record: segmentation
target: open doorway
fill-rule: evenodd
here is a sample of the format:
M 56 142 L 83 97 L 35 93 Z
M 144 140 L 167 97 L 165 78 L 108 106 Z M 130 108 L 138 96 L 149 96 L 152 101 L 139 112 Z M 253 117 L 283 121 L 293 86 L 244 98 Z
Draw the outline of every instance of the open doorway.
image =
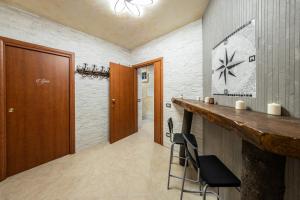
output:
M 149 66 L 142 67 L 137 69 L 138 87 L 138 126 L 139 130 L 143 130 L 143 133 L 147 134 L 149 137 L 153 137 L 154 139 L 154 69 L 153 65 L 149 65 Z
M 159 144 L 163 145 L 163 58 L 156 59 L 134 65 L 132 66 L 135 70 L 136 75 L 137 79 L 135 83 L 137 98 L 136 108 L 137 114 L 136 114 L 138 125 L 138 129 L 143 128 L 147 129 L 148 134 L 153 135 L 154 141 Z

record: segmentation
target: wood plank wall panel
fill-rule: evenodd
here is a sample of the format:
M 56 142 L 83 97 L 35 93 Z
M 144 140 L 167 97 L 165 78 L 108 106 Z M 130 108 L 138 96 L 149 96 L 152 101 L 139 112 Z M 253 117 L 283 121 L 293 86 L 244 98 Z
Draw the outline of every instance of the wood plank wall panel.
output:
M 250 108 L 257 111 L 266 112 L 268 102 L 277 102 L 283 105 L 285 112 L 296 117 L 300 117 L 300 14 L 300 0 L 228 0 L 224 1 L 218 0 L 211 0 L 207 10 L 203 18 L 204 76 L 204 96 L 211 96 L 211 51 L 214 46 L 226 36 L 251 19 L 256 19 L 256 37 L 257 59 L 257 98 L 242 98 L 246 101 Z M 241 139 L 225 130 L 204 120 L 204 153 L 216 153 L 233 170 L 236 175 L 241 176 Z M 288 200 L 300 199 L 300 160 L 288 158 L 286 168 L 286 188 L 285 199 Z M 215 96 L 218 103 L 222 105 L 233 106 L 236 100 L 241 99 L 234 97 L 225 97 Z M 229 188 L 221 191 L 222 195 L 225 199 L 239 199 L 239 194 Z

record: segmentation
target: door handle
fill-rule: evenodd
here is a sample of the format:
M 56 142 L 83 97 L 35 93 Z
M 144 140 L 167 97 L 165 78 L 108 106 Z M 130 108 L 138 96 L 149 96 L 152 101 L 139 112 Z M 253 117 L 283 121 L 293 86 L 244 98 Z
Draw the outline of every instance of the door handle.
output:
M 112 103 L 111 107 L 112 106 L 113 109 L 115 106 L 116 100 L 115 99 L 111 99 Z
M 9 108 L 8 111 L 9 113 L 13 113 L 14 112 L 14 108 Z

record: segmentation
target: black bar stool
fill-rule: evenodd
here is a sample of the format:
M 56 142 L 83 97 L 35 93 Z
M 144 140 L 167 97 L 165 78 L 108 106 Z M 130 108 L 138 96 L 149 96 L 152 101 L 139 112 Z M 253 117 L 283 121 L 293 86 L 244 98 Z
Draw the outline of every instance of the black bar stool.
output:
M 219 187 L 235 187 L 240 192 L 241 181 L 221 162 L 215 155 L 206 155 L 198 156 L 198 147 L 196 139 L 193 134 L 183 134 L 185 148 L 186 150 L 186 157 L 185 161 L 184 174 L 182 184 L 181 196 L 180 199 L 182 200 L 183 196 L 183 192 L 191 192 L 203 194 L 203 200 L 206 200 L 206 194 L 211 193 L 217 196 L 219 200 Z M 204 186 L 203 191 L 201 188 L 198 192 L 194 191 L 184 190 L 184 186 L 186 178 L 186 169 L 188 163 L 191 163 L 192 165 L 200 174 L 201 182 L 199 178 L 200 189 L 203 183 Z M 218 187 L 218 193 L 210 192 L 207 191 L 208 187 Z
M 169 190 L 170 181 L 170 177 L 176 178 L 178 179 L 182 179 L 182 177 L 174 176 L 176 175 L 171 174 L 171 167 L 173 163 L 173 157 L 176 157 L 182 159 L 186 159 L 179 156 L 174 155 L 174 145 L 184 145 L 184 139 L 182 134 L 180 133 L 173 133 L 173 122 L 171 117 L 170 119 L 169 117 L 168 122 L 169 133 L 166 133 L 166 136 L 170 138 L 171 145 L 170 156 L 169 164 L 168 181 L 167 187 Z

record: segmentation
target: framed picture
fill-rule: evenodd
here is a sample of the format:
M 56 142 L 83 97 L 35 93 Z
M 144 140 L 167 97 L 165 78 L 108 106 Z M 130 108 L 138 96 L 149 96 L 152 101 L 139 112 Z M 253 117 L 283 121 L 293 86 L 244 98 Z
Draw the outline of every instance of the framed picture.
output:
M 143 73 L 142 71 L 142 82 L 148 82 L 149 80 L 148 74 L 145 70 Z
M 256 58 L 255 35 L 255 20 L 251 20 L 246 24 L 235 31 L 218 44 L 212 51 L 212 94 L 215 95 L 229 96 L 256 97 Z

